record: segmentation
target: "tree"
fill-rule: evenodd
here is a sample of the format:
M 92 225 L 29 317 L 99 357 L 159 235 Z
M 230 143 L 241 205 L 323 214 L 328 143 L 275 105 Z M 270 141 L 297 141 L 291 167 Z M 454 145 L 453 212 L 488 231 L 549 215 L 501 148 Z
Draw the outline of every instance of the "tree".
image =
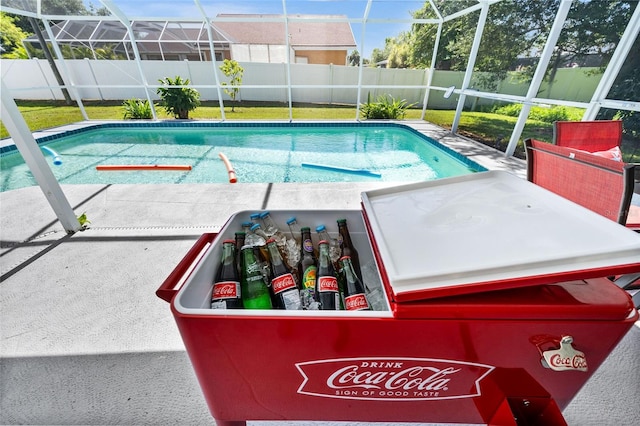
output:
M 377 48 L 372 49 L 371 62 L 374 65 L 380 62 L 384 61 L 388 59 L 389 53 L 387 49 L 382 50 Z
M 347 57 L 347 61 L 349 65 L 354 66 L 359 66 L 360 64 L 360 53 L 355 48 Z
M 483 76 L 479 74 L 474 74 L 475 84 L 487 89 L 495 89 L 495 83 L 502 80 L 508 70 L 514 70 L 519 58 L 525 56 L 534 57 L 543 48 L 559 7 L 560 0 L 506 0 L 491 5 L 476 60 L 474 70 L 488 73 Z M 555 71 L 568 62 L 579 61 L 592 53 L 598 53 L 605 59 L 611 55 L 629 19 L 630 15 L 637 4 L 637 0 L 615 0 L 609 1 L 586 0 L 574 2 L 557 44 L 548 72 L 548 80 L 552 82 Z M 443 27 L 436 64 L 437 69 L 465 70 L 475 34 L 479 13 L 477 11 L 446 22 Z M 411 54 L 408 65 L 415 67 L 429 67 L 435 41 L 437 26 L 432 24 L 414 24 L 411 31 Z M 476 4 L 476 0 L 462 0 L 458 1 L 434 0 L 433 2 L 444 17 Z M 423 8 L 413 13 L 414 18 L 435 18 L 436 14 L 428 1 Z M 525 74 L 530 78 L 533 72 L 533 66 Z
M 387 68 L 408 68 L 412 66 L 410 59 L 411 51 L 411 33 L 403 32 L 396 38 L 390 38 L 386 39 L 387 46 L 389 51 Z
M 231 98 L 234 102 L 239 91 L 239 86 L 241 85 L 243 76 L 244 70 L 237 61 L 233 60 L 225 59 L 220 67 L 221 70 L 225 76 L 230 78 L 230 82 L 222 82 L 221 85 L 225 88 L 223 89 Z M 234 104 L 232 104 L 232 112 L 234 112 Z
M 21 28 L 15 25 L 15 18 L 3 12 L 0 12 L 0 50 L 2 58 L 15 59 L 27 59 L 28 55 L 21 41 L 29 36 L 24 32 Z

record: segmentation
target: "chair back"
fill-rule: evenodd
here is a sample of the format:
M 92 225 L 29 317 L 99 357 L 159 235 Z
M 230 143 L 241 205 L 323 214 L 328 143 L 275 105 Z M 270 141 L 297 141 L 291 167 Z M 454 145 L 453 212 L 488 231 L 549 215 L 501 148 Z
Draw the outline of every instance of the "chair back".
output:
M 554 122 L 554 132 L 553 136 L 554 144 L 560 146 L 564 146 L 591 152 L 605 151 L 620 146 L 622 139 L 622 133 L 623 129 L 621 120 L 596 120 L 594 121 L 558 121 Z
M 525 142 L 527 165 L 527 179 L 538 185 L 597 213 L 621 224 L 626 224 L 634 186 L 634 165 L 601 157 L 585 152 L 528 138 Z

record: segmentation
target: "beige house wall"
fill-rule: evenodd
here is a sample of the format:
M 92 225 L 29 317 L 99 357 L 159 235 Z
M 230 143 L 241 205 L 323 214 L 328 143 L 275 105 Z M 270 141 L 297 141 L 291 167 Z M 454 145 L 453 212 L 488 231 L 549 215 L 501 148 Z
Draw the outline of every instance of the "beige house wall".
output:
M 298 58 L 306 58 L 306 63 L 311 64 L 325 64 L 346 65 L 347 51 L 345 50 L 295 50 L 296 62 L 300 62 Z

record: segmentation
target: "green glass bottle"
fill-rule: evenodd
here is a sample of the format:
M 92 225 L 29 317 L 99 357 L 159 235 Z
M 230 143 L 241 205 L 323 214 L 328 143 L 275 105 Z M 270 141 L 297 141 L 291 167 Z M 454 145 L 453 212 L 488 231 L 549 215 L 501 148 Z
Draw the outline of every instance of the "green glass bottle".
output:
M 271 295 L 263 273 L 261 263 L 257 257 L 253 247 L 246 245 L 241 248 L 241 280 L 242 302 L 245 309 L 272 309 Z

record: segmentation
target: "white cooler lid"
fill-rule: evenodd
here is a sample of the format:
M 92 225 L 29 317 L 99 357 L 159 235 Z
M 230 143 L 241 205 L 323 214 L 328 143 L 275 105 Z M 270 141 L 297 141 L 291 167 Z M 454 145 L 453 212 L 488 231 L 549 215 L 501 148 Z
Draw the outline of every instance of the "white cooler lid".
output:
M 640 235 L 606 218 L 507 172 L 491 171 L 370 191 L 362 193 L 363 206 L 386 277 L 397 301 L 412 301 L 444 296 L 613 275 L 621 272 L 640 271 Z

